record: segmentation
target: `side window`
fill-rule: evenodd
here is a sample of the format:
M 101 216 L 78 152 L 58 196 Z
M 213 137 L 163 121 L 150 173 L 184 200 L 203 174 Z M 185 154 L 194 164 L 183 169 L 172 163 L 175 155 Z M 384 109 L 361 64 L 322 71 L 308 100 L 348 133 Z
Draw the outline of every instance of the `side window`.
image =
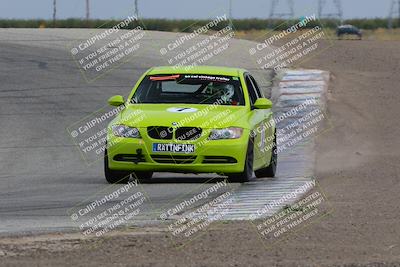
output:
M 255 79 L 253 78 L 255 77 L 249 76 L 251 80 L 253 83 L 255 89 L 258 96 L 258 98 L 260 98 L 264 97 L 264 96 L 259 87 Z
M 252 82 L 248 75 L 246 75 L 245 78 L 246 85 L 248 90 L 251 105 L 253 105 L 257 99 L 258 98 Z

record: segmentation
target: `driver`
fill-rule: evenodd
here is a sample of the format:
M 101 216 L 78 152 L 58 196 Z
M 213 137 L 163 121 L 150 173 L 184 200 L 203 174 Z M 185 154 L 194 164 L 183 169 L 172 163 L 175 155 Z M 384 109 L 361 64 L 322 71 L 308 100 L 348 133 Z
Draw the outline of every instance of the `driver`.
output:
M 233 101 L 233 97 L 235 93 L 234 86 L 230 84 L 224 83 L 211 83 L 207 86 L 206 93 L 211 95 L 214 97 L 221 99 L 221 101 L 225 104 L 230 104 L 230 105 L 238 101 Z

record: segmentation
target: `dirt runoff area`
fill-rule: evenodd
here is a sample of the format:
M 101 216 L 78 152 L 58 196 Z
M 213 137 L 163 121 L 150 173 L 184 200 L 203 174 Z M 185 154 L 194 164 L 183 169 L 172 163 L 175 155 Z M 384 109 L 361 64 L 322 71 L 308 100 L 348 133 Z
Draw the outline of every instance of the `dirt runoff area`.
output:
M 318 138 L 317 178 L 333 209 L 328 216 L 290 235 L 283 241 L 266 249 L 259 241 L 257 234 L 248 222 L 232 222 L 220 224 L 182 249 L 176 249 L 164 230 L 156 227 L 130 229 L 101 238 L 83 239 L 77 234 L 57 234 L 15 239 L 9 238 L 0 240 L 0 266 L 159 266 L 400 266 L 400 186 L 399 182 L 400 144 L 400 41 L 337 41 L 331 48 L 304 63 L 302 67 L 328 70 L 332 72 L 328 109 L 328 115 L 334 127 Z

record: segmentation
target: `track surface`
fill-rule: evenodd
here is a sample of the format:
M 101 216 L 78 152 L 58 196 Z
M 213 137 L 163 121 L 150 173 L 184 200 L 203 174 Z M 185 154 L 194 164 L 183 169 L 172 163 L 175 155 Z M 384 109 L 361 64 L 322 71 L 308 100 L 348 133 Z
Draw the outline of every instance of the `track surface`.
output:
M 400 93 L 398 89 L 400 82 L 400 46 L 398 41 L 350 41 L 335 41 L 333 46 L 305 63 L 301 67 L 329 70 L 332 74 L 329 89 L 328 114 L 335 128 L 317 139 L 316 176 L 333 208 L 332 214 L 303 228 L 275 246 L 266 249 L 259 241 L 259 236 L 247 221 L 223 223 L 194 242 L 183 249 L 177 250 L 164 232 L 155 233 L 148 229 L 130 229 L 118 237 L 93 238 L 91 242 L 77 240 L 76 234 L 63 243 L 54 240 L 64 239 L 66 235 L 48 235 L 31 238 L 1 238 L 0 255 L 11 255 L 2 257 L 2 266 L 30 266 L 34 264 L 42 266 L 88 266 L 113 265 L 130 266 L 134 264 L 146 266 L 349 266 L 400 266 L 400 248 L 399 244 L 400 228 L 398 221 L 400 217 L 399 198 L 400 126 L 392 120 L 399 114 Z M 9 201 L 2 189 L 1 203 L 5 207 L 4 200 Z M 0 74 L 2 84 L 6 80 L 3 74 L 8 70 L 3 68 Z M 0 184 L 6 191 L 10 182 Z M 91 182 L 102 183 L 92 176 Z M 0 63 L 6 55 L 2 51 Z M 2 137 L 5 131 L 1 126 Z M 64 184 L 57 180 L 57 185 Z
M 91 83 L 86 82 L 73 60 L 67 46 L 70 42 L 78 39 L 84 40 L 90 37 L 89 32 L 85 30 L 1 30 L 0 31 L 0 137 L 0 234 L 20 234 L 26 232 L 67 230 L 75 226 L 66 212 L 78 203 L 109 187 L 105 182 L 102 171 L 102 163 L 98 162 L 89 167 L 82 161 L 65 128 L 105 105 L 109 96 L 116 94 L 126 95 L 139 77 L 149 67 L 169 64 L 159 54 L 159 49 L 177 38 L 177 34 L 153 32 L 148 32 L 142 42 L 146 49 L 131 60 L 99 79 Z M 210 176 L 181 175 L 171 174 L 156 174 L 155 183 L 143 185 L 153 204 L 158 207 L 188 192 L 196 192 Z M 252 43 L 247 41 L 233 40 L 228 52 L 210 60 L 206 64 L 243 67 L 253 71 L 254 75 L 270 78 L 270 73 L 257 71 L 256 65 L 248 60 L 247 53 Z M 295 163 L 286 167 L 279 177 L 284 178 L 298 167 Z M 153 219 L 155 215 L 150 213 L 140 218 L 144 221 Z

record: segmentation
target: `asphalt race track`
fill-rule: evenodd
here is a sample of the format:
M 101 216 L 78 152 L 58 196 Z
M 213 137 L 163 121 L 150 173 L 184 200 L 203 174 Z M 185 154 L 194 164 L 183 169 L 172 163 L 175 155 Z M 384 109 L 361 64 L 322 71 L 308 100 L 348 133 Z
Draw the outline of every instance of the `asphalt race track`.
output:
M 76 146 L 71 140 L 66 128 L 95 111 L 104 107 L 108 98 L 116 94 L 127 95 L 140 75 L 148 68 L 159 65 L 168 65 L 168 60 L 160 55 L 160 49 L 182 34 L 155 32 L 147 32 L 141 43 L 143 49 L 128 61 L 92 82 L 87 81 L 72 58 L 69 46 L 71 42 L 85 41 L 93 34 L 92 30 L 47 30 L 0 29 L 0 121 L 0 234 L 21 234 L 25 232 L 72 230 L 76 225 L 70 218 L 70 211 L 81 202 L 88 202 L 101 192 L 113 190 L 106 182 L 103 176 L 103 165 L 101 160 L 89 166 L 82 159 Z M 247 200 L 262 194 L 265 199 L 258 199 L 258 205 L 270 200 L 269 196 L 280 195 L 312 177 L 313 157 L 311 153 L 313 149 L 311 144 L 308 148 L 298 147 L 285 155 L 278 172 L 278 178 L 253 181 L 244 185 L 232 184 L 238 196 Z M 154 181 L 140 185 L 151 201 L 143 206 L 144 211 L 137 219 L 136 224 L 154 223 L 158 217 L 158 213 L 167 203 L 171 203 L 187 193 L 199 192 L 213 182 L 205 184 L 213 175 L 198 175 L 156 174 Z M 206 65 L 221 65 L 247 68 L 255 75 L 265 88 L 269 86 L 268 82 L 272 77 L 272 73 L 259 70 L 254 62 L 249 62 L 248 51 L 254 44 L 248 41 L 232 40 L 228 51 L 208 60 Z M 250 211 L 252 200 L 248 206 L 243 206 L 238 210 L 232 210 L 232 219 L 244 218 L 243 208 Z M 198 37 L 184 45 L 197 42 L 203 37 Z M 293 177 L 299 178 L 291 182 Z

